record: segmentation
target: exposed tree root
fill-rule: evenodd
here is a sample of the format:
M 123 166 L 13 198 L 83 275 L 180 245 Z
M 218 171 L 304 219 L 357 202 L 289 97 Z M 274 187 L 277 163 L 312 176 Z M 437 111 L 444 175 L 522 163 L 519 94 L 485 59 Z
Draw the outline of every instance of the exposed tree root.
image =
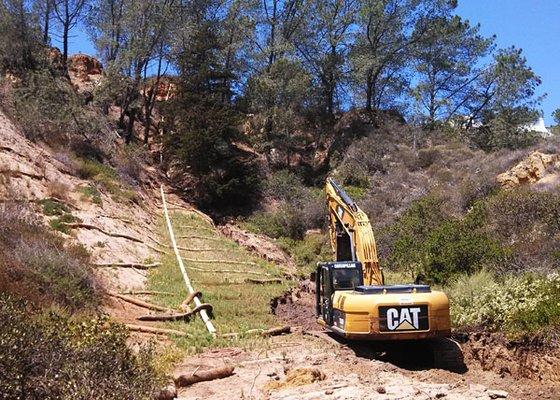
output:
M 195 315 L 201 311 L 205 310 L 210 313 L 213 308 L 211 304 L 205 303 L 196 307 L 190 311 L 183 313 L 175 313 L 163 315 L 145 315 L 137 318 L 138 320 L 143 321 L 183 321 L 187 322 Z
M 130 324 L 126 324 L 126 326 L 130 331 L 134 331 L 138 332 L 156 334 L 162 334 L 180 336 L 190 336 L 186 333 L 181 331 L 170 329 L 159 328 L 148 326 Z
M 152 310 L 167 312 L 171 312 L 168 308 L 164 307 L 154 304 L 150 303 L 124 295 L 114 292 L 109 292 L 109 295 L 118 298 L 122 300 L 140 307 Z
M 234 371 L 234 366 L 227 366 L 225 367 L 217 368 L 208 370 L 200 371 L 196 370 L 189 374 L 185 374 L 177 376 L 174 380 L 176 387 L 183 387 L 192 385 L 192 384 L 204 381 L 208 381 L 225 378 L 233 375 Z
M 135 263 L 101 263 L 93 264 L 94 267 L 105 268 L 117 267 L 122 268 L 134 268 L 142 270 L 146 270 L 156 268 L 161 266 L 161 263 L 154 263 L 149 264 Z

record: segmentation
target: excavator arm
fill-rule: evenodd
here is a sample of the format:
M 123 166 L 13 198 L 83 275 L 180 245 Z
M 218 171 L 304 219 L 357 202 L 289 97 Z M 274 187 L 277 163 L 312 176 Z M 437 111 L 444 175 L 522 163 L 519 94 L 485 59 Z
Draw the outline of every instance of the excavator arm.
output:
M 329 221 L 329 228 L 331 245 L 338 261 L 358 261 L 362 263 L 364 285 L 383 285 L 384 281 L 382 272 L 378 261 L 376 245 L 371 225 L 367 216 L 338 184 L 332 178 L 328 178 L 326 184 L 326 191 Z

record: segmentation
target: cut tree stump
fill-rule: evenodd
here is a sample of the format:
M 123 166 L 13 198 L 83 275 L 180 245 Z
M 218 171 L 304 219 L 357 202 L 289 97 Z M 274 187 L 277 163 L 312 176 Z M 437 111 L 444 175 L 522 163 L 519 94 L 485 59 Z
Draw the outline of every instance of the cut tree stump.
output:
M 234 371 L 234 366 L 227 366 L 225 367 L 217 368 L 213 369 L 200 371 L 196 369 L 193 373 L 180 375 L 176 377 L 174 381 L 176 386 L 181 387 L 189 386 L 196 383 L 206 381 L 210 381 L 225 378 L 233 375 Z

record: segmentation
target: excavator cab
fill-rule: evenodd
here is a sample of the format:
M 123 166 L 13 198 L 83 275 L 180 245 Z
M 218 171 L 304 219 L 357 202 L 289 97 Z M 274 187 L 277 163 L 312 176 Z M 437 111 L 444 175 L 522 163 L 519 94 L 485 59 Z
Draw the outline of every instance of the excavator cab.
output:
M 330 262 L 326 263 L 318 263 L 315 276 L 316 284 L 316 314 L 330 325 L 333 325 L 333 314 L 332 299 L 335 292 L 343 290 L 351 291 L 358 287 L 363 285 L 363 275 L 361 263 L 357 262 Z

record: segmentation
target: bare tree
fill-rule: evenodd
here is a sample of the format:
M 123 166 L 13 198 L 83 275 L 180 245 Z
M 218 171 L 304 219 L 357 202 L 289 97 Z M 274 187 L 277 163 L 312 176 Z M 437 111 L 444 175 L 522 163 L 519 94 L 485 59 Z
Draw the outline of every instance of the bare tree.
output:
M 70 35 L 71 30 L 74 29 L 79 22 L 86 5 L 87 0 L 55 0 L 53 3 L 54 9 L 54 13 L 62 31 L 61 36 L 63 47 L 62 56 L 63 54 L 63 62 L 66 63 L 68 58 L 68 51 Z

